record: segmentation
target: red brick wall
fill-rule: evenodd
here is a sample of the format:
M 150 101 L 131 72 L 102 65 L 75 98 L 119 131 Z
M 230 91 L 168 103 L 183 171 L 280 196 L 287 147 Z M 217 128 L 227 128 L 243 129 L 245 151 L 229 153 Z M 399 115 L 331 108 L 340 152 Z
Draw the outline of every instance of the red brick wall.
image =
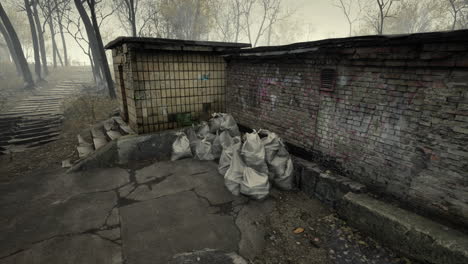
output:
M 265 128 L 278 133 L 289 143 L 319 154 L 315 158 L 335 160 L 346 174 L 366 185 L 372 190 L 394 197 L 408 205 L 434 215 L 441 216 L 455 223 L 468 224 L 468 45 L 463 42 L 445 43 L 407 43 L 376 47 L 334 48 L 321 48 L 316 51 L 291 55 L 280 55 L 232 56 L 228 58 L 227 111 L 232 114 L 240 124 L 253 128 Z M 334 69 L 338 72 L 334 92 L 320 91 L 320 74 L 322 69 Z

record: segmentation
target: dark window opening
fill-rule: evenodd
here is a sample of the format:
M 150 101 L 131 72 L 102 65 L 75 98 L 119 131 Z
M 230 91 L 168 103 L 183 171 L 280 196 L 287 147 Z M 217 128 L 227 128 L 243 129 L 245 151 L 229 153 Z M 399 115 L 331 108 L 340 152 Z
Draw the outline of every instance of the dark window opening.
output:
M 335 70 L 333 69 L 324 69 L 321 71 L 321 75 L 320 79 L 321 81 L 320 90 L 323 91 L 331 92 L 334 91 L 335 86 L 336 82 L 337 74 Z

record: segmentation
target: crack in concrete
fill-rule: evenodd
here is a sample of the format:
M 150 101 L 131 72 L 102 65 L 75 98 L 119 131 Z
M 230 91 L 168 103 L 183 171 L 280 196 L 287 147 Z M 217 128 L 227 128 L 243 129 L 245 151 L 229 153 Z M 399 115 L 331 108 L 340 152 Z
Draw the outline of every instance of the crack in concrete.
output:
M 211 171 L 204 171 L 202 172 L 198 172 L 190 174 L 190 176 L 194 176 L 208 173 Z
M 210 201 L 207 197 L 203 196 L 196 191 L 196 187 L 191 189 L 189 190 L 194 193 L 198 198 L 204 200 L 208 203 L 209 207 L 213 207 L 218 209 L 219 211 L 214 213 L 214 214 L 225 215 L 233 215 L 234 213 L 233 208 L 234 210 L 233 201 L 234 200 L 224 203 L 215 204 Z
M 237 224 L 237 219 L 240 212 L 245 205 L 249 204 L 250 200 L 251 199 L 248 199 L 244 202 L 234 205 L 233 206 L 234 200 L 226 203 L 216 204 L 211 203 L 211 201 L 207 198 L 199 194 L 196 190 L 196 188 L 194 188 L 190 190 L 192 192 L 199 198 L 206 201 L 209 205 L 211 207 L 217 207 L 221 210 L 217 212 L 214 214 L 227 215 L 231 216 L 233 223 L 233 225 L 236 229 L 238 233 L 239 237 L 236 248 L 236 252 L 240 255 L 240 244 L 242 240 L 242 232 L 240 228 Z M 229 206 L 230 213 L 225 213 L 224 211 L 226 206 Z M 241 207 L 237 212 L 233 209 L 236 207 Z
M 0 256 L 0 260 L 8 258 L 20 253 L 31 249 L 36 245 L 47 241 L 50 240 L 58 238 L 64 238 L 76 236 L 89 234 L 91 235 L 95 235 L 102 239 L 109 241 L 121 247 L 122 245 L 117 242 L 111 240 L 103 237 L 98 234 L 96 232 L 110 230 L 117 228 L 121 229 L 120 228 L 120 224 L 117 226 L 112 226 L 104 228 L 104 225 L 101 226 L 97 228 L 93 228 L 80 232 L 72 233 L 60 234 L 48 237 L 40 240 L 34 241 L 29 243 L 30 247 L 22 248 L 11 253 L 3 256 Z

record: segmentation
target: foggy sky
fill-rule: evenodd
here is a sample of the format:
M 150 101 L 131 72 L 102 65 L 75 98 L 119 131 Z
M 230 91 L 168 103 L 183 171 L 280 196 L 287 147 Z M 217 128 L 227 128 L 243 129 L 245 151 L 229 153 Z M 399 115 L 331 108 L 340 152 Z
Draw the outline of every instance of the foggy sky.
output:
M 294 41 L 310 41 L 323 39 L 327 38 L 346 37 L 348 32 L 347 23 L 344 17 L 339 9 L 333 5 L 333 0 L 284 0 L 284 6 L 287 6 L 295 11 L 291 18 L 294 21 L 304 24 L 313 29 L 309 33 L 304 35 Z M 73 39 L 68 36 L 67 44 L 70 46 L 70 56 L 73 60 L 82 62 L 89 63 L 87 58 L 82 52 Z M 112 25 L 112 28 L 103 28 L 104 32 L 108 31 L 112 32 L 113 37 L 106 40 L 104 36 L 104 44 L 116 37 L 120 35 L 125 35 L 118 19 L 114 17 L 111 22 L 103 23 L 107 25 Z

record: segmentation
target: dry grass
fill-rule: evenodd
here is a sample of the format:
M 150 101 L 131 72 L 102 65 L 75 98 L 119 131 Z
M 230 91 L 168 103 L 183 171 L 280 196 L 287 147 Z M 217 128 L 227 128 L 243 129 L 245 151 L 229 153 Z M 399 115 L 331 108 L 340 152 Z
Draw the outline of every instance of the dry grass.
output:
M 108 96 L 97 92 L 90 92 L 90 90 L 94 90 L 95 88 L 89 87 L 86 92 L 77 98 L 71 98 L 65 101 L 64 106 L 65 127 L 64 132 L 72 131 L 76 132 L 108 118 L 118 109 L 118 104 L 117 100 L 109 98 Z

